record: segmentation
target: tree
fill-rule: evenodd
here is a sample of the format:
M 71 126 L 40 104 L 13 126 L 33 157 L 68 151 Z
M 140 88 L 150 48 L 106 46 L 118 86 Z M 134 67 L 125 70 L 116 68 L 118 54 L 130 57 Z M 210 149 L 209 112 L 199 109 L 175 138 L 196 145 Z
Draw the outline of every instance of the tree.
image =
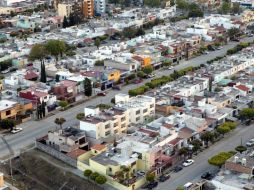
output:
M 124 28 L 122 32 L 122 35 L 126 38 L 132 39 L 133 38 L 136 36 L 136 29 L 135 29 L 131 27 L 126 27 L 128 28 Z
M 136 49 L 132 47 L 131 49 L 130 47 L 130 53 L 135 53 Z
M 177 8 L 185 10 L 188 9 L 188 3 L 184 0 L 176 0 L 176 2 Z
M 46 44 L 45 46 L 47 51 L 53 56 L 55 56 L 56 60 L 58 60 L 58 57 L 61 56 L 62 56 L 62 55 L 66 50 L 66 46 L 65 42 L 64 42 L 60 40 L 49 40 Z
M 220 152 L 220 153 L 214 156 L 208 160 L 208 163 L 212 165 L 214 165 L 220 167 L 224 164 L 225 164 L 226 160 L 227 160 L 234 155 L 230 152 Z
M 228 37 L 231 37 L 229 38 L 233 39 L 238 35 L 240 34 L 240 29 L 238 28 L 233 27 L 233 28 L 228 29 L 227 33 Z
M 162 65 L 165 67 L 167 67 L 171 65 L 172 63 L 172 61 L 170 60 L 166 60 L 164 61 L 163 61 Z
M 94 44 L 97 48 L 98 50 L 99 48 L 99 47 L 101 44 L 101 42 L 99 38 L 96 38 L 94 42 Z
M 188 154 L 188 148 L 184 147 L 183 146 L 180 150 L 179 148 L 179 155 L 182 156 L 183 154 L 184 158 L 185 160 L 185 158 Z
M 241 145 L 239 146 L 238 146 L 234 149 L 237 151 L 241 153 L 247 150 L 247 147 Z
M 208 132 L 203 132 L 205 133 L 201 134 L 200 139 L 204 141 L 207 146 L 209 142 L 209 141 L 213 141 L 214 137 L 213 133 L 209 131 L 206 131 Z
M 231 129 L 229 128 L 231 127 L 221 125 L 222 126 L 220 126 L 216 129 L 218 130 L 216 131 L 224 136 L 224 134 L 228 133 L 228 131 L 229 133 Z
M 218 11 L 219 13 L 224 14 L 228 14 L 229 13 L 231 8 L 231 4 L 228 2 L 224 1 Z
M 63 28 L 65 28 L 69 26 L 69 24 L 66 16 L 64 16 L 63 23 Z
M 84 92 L 86 96 L 91 96 L 92 94 L 92 86 L 91 81 L 87 78 L 85 78 L 84 83 Z
M 90 175 L 90 179 L 95 181 L 95 180 L 99 175 L 99 173 L 95 172 Z
M 144 0 L 144 5 L 151 7 L 160 7 L 161 3 L 161 1 L 159 0 Z
M 60 126 L 60 129 L 62 129 L 62 125 L 67 121 L 63 118 L 56 118 L 54 122 L 56 122 L 54 123 Z
M 84 171 L 84 176 L 86 177 L 90 177 L 90 176 L 93 172 L 91 170 L 87 169 Z
M 202 143 L 200 140 L 196 139 L 190 142 L 192 143 L 189 143 L 193 145 L 193 147 L 192 151 L 195 152 L 196 152 L 201 149 Z
M 143 78 L 144 78 L 146 74 L 142 71 L 138 71 L 137 74 L 138 77 Z
M 76 119 L 80 120 L 84 118 L 85 114 L 83 113 L 79 113 L 76 115 Z
M 246 119 L 254 119 L 254 108 L 246 108 L 242 109 L 239 113 L 239 118 L 243 120 Z
M 149 182 L 153 182 L 155 179 L 155 173 L 147 173 L 146 176 L 146 180 Z
M 146 74 L 151 74 L 153 71 L 153 67 L 150 65 L 146 66 L 141 70 Z
M 137 29 L 139 30 L 136 31 L 136 36 L 141 36 L 145 35 L 145 30 L 141 27 Z
M 239 3 L 235 2 L 231 4 L 233 5 L 232 6 L 230 12 L 234 14 L 238 14 L 242 12 L 242 10 Z
M 60 101 L 59 104 L 59 106 L 63 108 L 64 109 L 68 106 L 68 102 L 66 101 Z
M 101 175 L 100 175 L 95 178 L 95 182 L 101 185 L 106 183 L 107 181 L 106 177 L 105 177 Z
M 45 83 L 47 82 L 47 78 L 45 66 L 43 60 L 41 63 L 41 71 L 40 75 L 41 73 L 40 82 Z
M 40 60 L 42 63 L 42 61 L 45 57 L 47 55 L 47 51 L 44 45 L 40 44 L 35 44 L 30 51 L 29 56 L 29 60 L 33 61 L 36 60 Z
M 179 187 L 175 190 L 185 190 L 185 188 L 183 187 Z
M 16 125 L 16 121 L 12 119 L 4 119 L 0 121 L 0 127 L 3 129 L 9 129 L 11 132 L 13 129 L 13 127 L 14 129 Z
M 188 8 L 189 8 L 188 17 L 203 17 L 204 14 L 200 7 L 195 3 L 191 3 Z

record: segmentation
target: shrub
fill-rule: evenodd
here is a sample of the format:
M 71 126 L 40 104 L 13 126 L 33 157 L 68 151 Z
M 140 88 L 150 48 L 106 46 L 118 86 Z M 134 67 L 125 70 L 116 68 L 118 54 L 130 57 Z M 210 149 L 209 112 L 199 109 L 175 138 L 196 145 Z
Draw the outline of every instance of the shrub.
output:
M 76 115 L 76 119 L 80 120 L 84 118 L 85 114 L 83 113 L 79 113 Z
M 95 179 L 96 183 L 101 184 L 101 185 L 106 183 L 107 180 L 106 177 L 105 177 L 101 175 L 97 176 Z
M 89 177 L 92 173 L 92 171 L 88 169 L 84 171 L 84 176 Z
M 90 179 L 95 181 L 95 180 L 99 175 L 99 173 L 95 172 L 90 175 Z
M 220 153 L 214 156 L 208 160 L 208 163 L 212 165 L 214 165 L 220 167 L 224 164 L 225 164 L 226 160 L 227 160 L 231 157 L 233 156 L 232 152 L 220 152 Z

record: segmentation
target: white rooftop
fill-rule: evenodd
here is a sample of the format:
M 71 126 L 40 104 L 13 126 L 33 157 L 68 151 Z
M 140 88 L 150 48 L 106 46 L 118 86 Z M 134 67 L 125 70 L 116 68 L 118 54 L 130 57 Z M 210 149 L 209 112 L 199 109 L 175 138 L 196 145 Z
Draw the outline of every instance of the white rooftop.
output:
M 17 102 L 12 101 L 8 100 L 1 100 L 0 103 L 0 111 L 2 111 L 6 109 L 8 109 L 12 107 L 13 107 L 13 104 L 14 106 Z

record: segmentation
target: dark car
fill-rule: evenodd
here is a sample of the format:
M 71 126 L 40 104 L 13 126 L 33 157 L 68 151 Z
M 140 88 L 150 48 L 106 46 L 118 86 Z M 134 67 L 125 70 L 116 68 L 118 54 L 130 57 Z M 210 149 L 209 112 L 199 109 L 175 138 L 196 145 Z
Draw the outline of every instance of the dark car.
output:
M 104 92 L 99 92 L 101 93 L 97 93 L 97 96 L 106 96 L 106 93 Z
M 112 89 L 115 90 L 121 90 L 121 86 L 113 86 Z
M 153 181 L 155 182 L 152 182 L 147 185 L 147 189 L 152 189 L 158 186 L 158 182 L 157 181 Z
M 174 172 L 178 172 L 182 170 L 183 168 L 180 166 L 176 166 L 173 170 Z
M 202 179 L 211 180 L 214 176 L 212 173 L 208 172 L 207 172 L 201 175 L 201 177 Z
M 163 182 L 167 181 L 170 177 L 170 175 L 163 175 L 159 177 L 159 181 L 162 182 Z
M 142 82 L 144 80 L 140 79 L 136 79 L 135 81 L 134 79 L 134 84 L 138 84 Z

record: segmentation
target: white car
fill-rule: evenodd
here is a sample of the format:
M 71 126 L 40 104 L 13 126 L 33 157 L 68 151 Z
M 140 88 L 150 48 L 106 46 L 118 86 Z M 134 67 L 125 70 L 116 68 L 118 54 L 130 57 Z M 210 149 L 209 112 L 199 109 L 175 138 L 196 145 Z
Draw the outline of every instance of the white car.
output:
M 175 67 L 171 66 L 167 69 L 170 70 L 171 70 Z
M 183 161 L 183 166 L 187 167 L 188 166 L 192 165 L 194 162 L 194 160 L 190 159 L 186 160 L 184 163 Z
M 246 146 L 248 146 L 249 147 L 254 145 L 254 139 L 250 139 L 246 144 Z
M 20 128 L 15 128 L 10 132 L 14 134 L 22 131 L 24 129 Z

